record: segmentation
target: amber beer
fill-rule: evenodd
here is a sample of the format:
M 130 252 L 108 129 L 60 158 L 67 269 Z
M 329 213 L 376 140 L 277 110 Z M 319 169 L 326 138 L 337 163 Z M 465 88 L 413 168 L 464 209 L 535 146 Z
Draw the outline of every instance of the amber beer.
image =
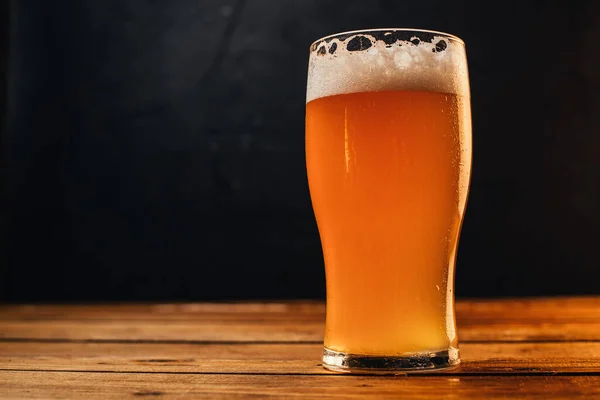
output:
M 441 368 L 456 365 L 459 361 L 454 312 L 454 269 L 459 234 L 466 204 L 471 163 L 471 138 L 469 93 L 464 45 L 459 39 L 446 34 L 426 32 L 417 45 L 414 40 L 421 32 L 402 40 L 402 31 L 394 31 L 399 40 L 390 45 L 390 40 L 379 42 L 382 31 L 373 34 L 359 33 L 360 41 L 372 44 L 365 50 L 349 51 L 352 35 L 316 43 L 311 54 L 306 111 L 306 159 L 311 197 L 321 239 L 325 261 L 327 290 L 327 312 L 323 360 L 325 367 L 340 371 L 386 371 Z M 328 50 L 336 43 L 334 55 Z

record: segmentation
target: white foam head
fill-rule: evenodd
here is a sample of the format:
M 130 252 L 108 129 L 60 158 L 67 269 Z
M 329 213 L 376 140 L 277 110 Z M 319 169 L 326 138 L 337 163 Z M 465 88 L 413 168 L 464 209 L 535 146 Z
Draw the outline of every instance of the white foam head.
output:
M 413 90 L 451 93 L 469 97 L 469 83 L 464 43 L 458 38 L 439 32 L 399 30 L 390 29 L 334 35 L 316 42 L 311 49 L 308 74 L 307 95 L 306 102 L 323 97 L 349 93 L 398 90 Z M 390 35 L 391 40 L 385 39 Z

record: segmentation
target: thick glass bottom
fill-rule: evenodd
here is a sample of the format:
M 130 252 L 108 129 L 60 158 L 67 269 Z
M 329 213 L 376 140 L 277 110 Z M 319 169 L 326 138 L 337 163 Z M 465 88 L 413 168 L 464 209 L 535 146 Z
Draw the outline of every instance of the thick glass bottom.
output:
M 324 348 L 323 357 L 323 366 L 327 369 L 337 372 L 347 373 L 368 374 L 400 374 L 420 372 L 431 372 L 449 368 L 456 366 L 460 363 L 459 350 L 452 347 L 447 350 L 432 352 L 414 353 L 398 356 L 374 356 L 339 352 Z

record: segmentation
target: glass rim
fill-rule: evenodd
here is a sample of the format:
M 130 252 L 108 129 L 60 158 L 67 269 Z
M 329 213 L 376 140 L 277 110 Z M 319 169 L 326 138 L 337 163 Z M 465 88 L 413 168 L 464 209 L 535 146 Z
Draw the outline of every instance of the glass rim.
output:
M 358 34 L 368 34 L 372 32 L 378 33 L 385 32 L 410 32 L 430 34 L 434 34 L 445 37 L 446 39 L 454 41 L 461 44 L 463 46 L 465 46 L 465 42 L 459 37 L 455 35 L 448 33 L 440 31 L 416 28 L 375 28 L 371 29 L 362 29 L 339 32 L 324 36 L 318 39 L 311 43 L 310 48 L 315 49 L 317 44 L 323 41 L 331 40 L 341 36 L 344 36 Z

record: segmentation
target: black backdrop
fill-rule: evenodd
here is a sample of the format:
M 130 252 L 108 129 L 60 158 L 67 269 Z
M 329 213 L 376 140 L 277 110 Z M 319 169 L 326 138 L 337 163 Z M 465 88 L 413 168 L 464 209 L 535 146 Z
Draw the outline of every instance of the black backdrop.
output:
M 418 27 L 452 32 L 466 40 L 471 77 L 474 136 L 474 164 L 471 194 L 459 250 L 456 289 L 457 296 L 549 295 L 599 293 L 600 187 L 600 3 L 595 1 L 473 1 L 193 0 L 161 1 L 139 0 L 17 0 L 11 1 L 6 128 L 3 140 L 4 180 L 3 184 L 2 299 L 9 301 L 253 299 L 324 296 L 322 255 L 307 188 L 304 160 L 304 98 L 309 43 L 322 35 L 352 29 L 382 27 Z

